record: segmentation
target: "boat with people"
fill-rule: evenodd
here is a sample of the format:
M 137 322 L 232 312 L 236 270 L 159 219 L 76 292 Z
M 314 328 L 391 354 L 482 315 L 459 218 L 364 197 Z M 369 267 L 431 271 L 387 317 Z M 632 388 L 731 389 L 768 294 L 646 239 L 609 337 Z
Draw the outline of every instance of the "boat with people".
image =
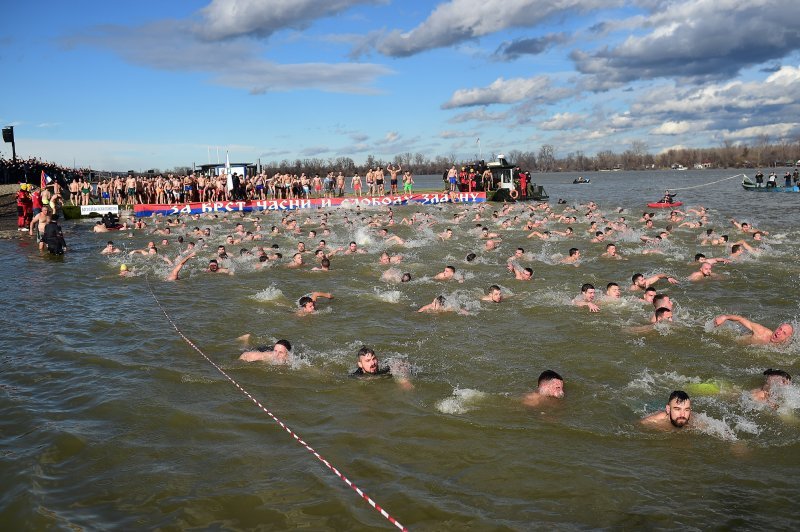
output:
M 574 179 L 572 183 L 575 184 L 587 184 L 591 183 L 591 179 L 587 179 L 582 176 L 577 177 L 579 178 Z
M 777 179 L 773 179 L 774 173 L 769 176 L 767 183 L 763 183 L 763 177 L 755 180 L 746 175 L 744 177 L 742 181 L 742 186 L 746 191 L 767 192 L 780 192 L 795 193 L 800 192 L 800 187 L 796 184 L 792 186 L 779 186 L 777 183 Z
M 683 205 L 683 202 L 679 201 L 671 202 L 667 202 L 659 201 L 657 202 L 652 202 L 647 204 L 648 207 L 653 208 L 675 208 Z
M 550 198 L 542 186 L 532 182 L 530 172 L 523 171 L 516 165 L 508 162 L 501 153 L 496 160 L 485 163 L 485 168 L 491 171 L 492 177 L 492 190 L 486 190 L 486 201 L 514 201 L 545 201 Z
M 651 202 L 647 204 L 648 207 L 653 208 L 675 208 L 684 204 L 680 201 L 675 201 L 674 199 L 677 194 L 673 193 L 668 190 L 666 190 L 663 197 L 659 200 L 655 202 Z

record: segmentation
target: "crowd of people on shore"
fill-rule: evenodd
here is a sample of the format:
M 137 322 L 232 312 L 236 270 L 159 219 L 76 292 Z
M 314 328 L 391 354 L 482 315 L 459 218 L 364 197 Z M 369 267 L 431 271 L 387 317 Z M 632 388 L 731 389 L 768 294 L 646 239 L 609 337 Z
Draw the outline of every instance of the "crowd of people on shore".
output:
M 260 173 L 250 176 L 243 176 L 230 171 L 211 176 L 198 173 L 181 176 L 172 174 L 151 176 L 131 175 L 104 179 L 94 184 L 82 178 L 75 178 L 69 185 L 69 203 L 73 205 L 106 204 L 130 205 L 143 204 L 163 204 L 201 202 L 327 198 L 344 197 L 348 192 L 357 197 L 413 192 L 414 176 L 410 170 L 403 170 L 402 165 L 370 168 L 363 177 L 357 173 L 346 177 L 344 173 L 331 171 L 324 175 L 313 175 L 277 172 L 271 175 Z
M 83 168 L 78 169 L 66 167 L 34 158 L 11 160 L 0 157 L 0 183 L 13 184 L 27 183 L 31 184 L 40 182 L 40 178 L 43 172 L 54 181 L 59 181 L 63 183 L 72 180 L 73 176 L 80 177 L 91 175 L 91 170 Z
M 361 227 L 375 234 L 377 240 L 386 243 L 377 263 L 388 267 L 380 279 L 397 284 L 412 281 L 411 273 L 398 270 L 403 254 L 389 252 L 388 247 L 404 247 L 404 239 L 389 232 L 395 225 L 437 230 L 438 239 L 450 240 L 460 223 L 472 222 L 475 227 L 462 235 L 474 239 L 477 252 L 497 253 L 504 239 L 504 231 L 523 230 L 531 240 L 584 240 L 586 244 L 606 244 L 597 260 L 622 261 L 626 259 L 613 240 L 641 230 L 638 247 L 627 252 L 658 256 L 676 229 L 697 231 L 698 244 L 706 253 L 695 254 L 697 270 L 680 279 L 661 272 L 648 274 L 635 272 L 628 287 L 610 281 L 601 295 L 591 282 L 585 282 L 571 304 L 594 313 L 626 296 L 653 310 L 647 324 L 626 329 L 627 333 L 646 334 L 671 325 L 675 302 L 655 285 L 709 282 L 719 278 L 713 270 L 718 265 L 734 266 L 746 255 L 757 258 L 767 232 L 732 218 L 731 231 L 740 235 L 736 241 L 707 227 L 711 224 L 705 207 L 669 211 L 663 228 L 655 228 L 655 213 L 646 212 L 637 220 L 605 215 L 594 201 L 573 207 L 566 206 L 558 212 L 547 204 L 531 205 L 506 203 L 494 210 L 487 204 L 457 206 L 445 228 L 435 216 L 421 211 L 397 221 L 392 207 L 378 212 L 360 211 L 333 216 L 320 210 L 301 220 L 297 212 L 283 212 L 279 223 L 268 227 L 265 213 L 232 214 L 230 232 L 217 236 L 203 221 L 225 222 L 213 213 L 173 218 L 139 219 L 123 228 L 158 235 L 164 249 L 180 249 L 174 260 L 165 255 L 152 240 L 146 249 L 129 252 L 168 262 L 172 267 L 165 280 L 178 281 L 188 262 L 206 254 L 203 271 L 207 275 L 237 275 L 231 255 L 234 247 L 241 247 L 240 260 L 253 262 L 253 270 L 272 267 L 328 272 L 337 255 L 357 255 L 369 253 L 355 242 L 335 249 L 326 242 L 332 223 L 340 223 L 351 231 Z M 727 322 L 737 323 L 749 332 L 740 342 L 755 345 L 786 345 L 793 337 L 793 325 L 785 322 L 773 330 L 739 315 L 724 314 L 712 320 L 716 328 Z M 686 426 L 691 420 L 691 401 L 686 391 L 676 390 L 669 398 L 664 411 L 646 417 L 642 423 L 665 428 Z M 540 376 L 537 389 L 524 397 L 523 404 L 539 406 L 564 397 L 564 378 L 549 369 Z M 521 246 L 512 251 L 498 276 L 509 276 L 515 282 L 534 282 L 533 269 L 523 263 L 532 259 Z M 753 392 L 753 399 L 773 405 L 769 391 L 792 381 L 788 373 L 770 369 L 764 387 Z M 389 375 L 391 371 L 379 368 L 377 355 L 367 347 L 358 354 L 356 376 Z M 291 348 L 285 345 L 242 353 L 242 360 L 284 363 Z M 418 308 L 419 313 L 470 313 L 442 293 L 431 302 Z M 313 292 L 298 300 L 297 317 L 316 314 L 319 299 L 334 300 L 333 293 Z M 449 264 L 431 278 L 440 283 L 464 282 L 463 275 L 455 265 Z M 498 283 L 489 286 L 480 301 L 490 305 L 506 303 L 508 296 Z M 584 257 L 579 247 L 571 247 L 559 263 L 580 269 Z M 278 244 L 264 245 L 262 240 L 279 236 L 297 240 L 295 249 L 285 255 Z M 121 277 L 136 275 L 135 269 L 123 264 Z M 110 241 L 102 254 L 122 253 Z M 410 386 L 408 374 L 395 374 L 405 388 Z M 472 252 L 465 259 L 466 266 L 477 257 Z M 587 224 L 585 236 L 581 227 L 576 233 L 577 224 Z M 306 240 L 319 241 L 307 247 Z

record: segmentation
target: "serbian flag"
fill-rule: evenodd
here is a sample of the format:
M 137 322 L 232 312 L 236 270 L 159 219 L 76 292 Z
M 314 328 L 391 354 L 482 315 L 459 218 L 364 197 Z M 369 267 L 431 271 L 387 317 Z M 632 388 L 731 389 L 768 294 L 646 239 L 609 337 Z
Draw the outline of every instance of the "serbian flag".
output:
M 52 182 L 52 178 L 48 176 L 47 175 L 43 169 L 41 172 L 41 178 L 40 187 L 41 189 L 45 189 L 48 184 Z

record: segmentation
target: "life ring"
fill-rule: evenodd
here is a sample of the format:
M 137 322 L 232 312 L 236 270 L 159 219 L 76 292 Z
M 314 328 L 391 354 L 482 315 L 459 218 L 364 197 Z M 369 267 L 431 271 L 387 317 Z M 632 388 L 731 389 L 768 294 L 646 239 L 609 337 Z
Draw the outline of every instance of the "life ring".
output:
M 519 196 L 519 192 L 515 189 L 509 193 L 510 198 L 516 200 Z

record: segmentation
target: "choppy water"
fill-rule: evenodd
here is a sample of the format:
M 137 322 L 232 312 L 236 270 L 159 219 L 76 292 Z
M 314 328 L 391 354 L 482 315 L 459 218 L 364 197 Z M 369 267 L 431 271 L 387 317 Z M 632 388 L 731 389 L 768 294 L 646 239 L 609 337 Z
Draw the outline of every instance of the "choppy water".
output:
M 331 273 L 271 267 L 257 272 L 247 260 L 233 259 L 234 276 L 211 276 L 201 271 L 232 221 L 188 224 L 213 227 L 212 247 L 188 264 L 179 283 L 160 281 L 170 268 L 158 259 L 100 256 L 99 251 L 109 237 L 128 250 L 142 248 L 151 236 L 89 233 L 91 222 L 65 223 L 70 253 L 62 260 L 40 255 L 27 240 L 0 240 L 5 311 L 0 316 L 0 443 L 0 526 L 6 530 L 43 529 L 363 529 L 392 526 L 269 419 L 173 331 L 149 294 L 145 276 L 150 275 L 158 298 L 181 329 L 213 360 L 403 524 L 419 530 L 507 530 L 596 528 L 795 529 L 800 523 L 796 502 L 800 486 L 800 393 L 795 385 L 782 394 L 778 411 L 756 405 L 746 392 L 761 385 L 761 372 L 770 366 L 798 373 L 798 342 L 779 349 L 738 346 L 734 327 L 713 328 L 710 321 L 718 313 L 740 313 L 770 327 L 798 319 L 799 195 L 747 193 L 735 179 L 679 193 L 688 206 L 705 204 L 718 231 L 736 235 L 728 220 L 733 216 L 771 232 L 763 255 L 715 270 L 723 278 L 698 284 L 658 285 L 677 302 L 673 325 L 647 334 L 627 334 L 624 328 L 646 323 L 651 309 L 632 300 L 605 306 L 596 315 L 568 304 L 584 282 L 629 284 L 632 273 L 666 273 L 682 279 L 697 268 L 689 263 L 697 250 L 718 257 L 723 251 L 698 246 L 697 230 L 677 229 L 663 255 L 641 255 L 639 215 L 667 187 L 678 188 L 711 182 L 733 172 L 593 173 L 591 185 L 572 185 L 573 174 L 537 176 L 554 200 L 563 196 L 572 205 L 594 199 L 614 219 L 620 206 L 637 231 L 615 240 L 628 261 L 598 260 L 605 245 L 587 243 L 586 222 L 575 224 L 577 238 L 543 242 L 525 239 L 526 230 L 490 227 L 503 235 L 500 251 L 483 253 L 473 231 L 472 213 L 458 224 L 451 218 L 460 207 L 394 209 L 397 219 L 419 210 L 433 214 L 439 223 L 429 230 L 396 225 L 390 230 L 408 240 L 398 269 L 414 274 L 411 284 L 382 283 L 378 252 L 385 247 L 373 230 L 344 230 L 340 211 L 331 211 L 332 235 L 324 237 L 334 248 L 355 240 L 370 254 L 333 257 Z M 638 419 L 662 407 L 671 390 L 709 379 L 723 383 L 721 395 L 692 397 L 696 417 L 705 421 L 705 429 L 662 433 L 640 429 Z M 384 363 L 412 365 L 414 390 L 404 390 L 389 378 L 362 382 L 348 377 L 361 344 L 373 345 Z M 285 337 L 295 344 L 290 366 L 239 363 L 237 337 L 250 331 L 261 344 Z M 542 409 L 526 409 L 519 400 L 547 367 L 566 377 L 566 399 Z M 316 316 L 295 317 L 295 300 L 314 289 L 335 294 Z M 516 281 L 505 271 L 505 261 L 521 245 L 536 276 L 532 283 Z M 442 292 L 470 314 L 419 315 L 416 310 Z M 478 301 L 488 285 L 497 283 L 511 296 L 498 306 Z M 440 283 L 431 278 L 448 264 L 455 265 L 465 282 Z M 300 236 L 264 237 L 289 257 Z M 577 268 L 557 262 L 574 245 L 585 257 Z M 115 275 L 123 259 L 138 274 L 128 279 Z M 456 238 L 444 243 L 434 235 L 453 226 Z M 472 250 L 480 256 L 472 265 L 462 259 Z M 176 255 L 174 238 L 161 252 Z M 280 218 L 272 213 L 263 220 L 267 228 Z M 667 225 L 661 212 L 655 227 Z

